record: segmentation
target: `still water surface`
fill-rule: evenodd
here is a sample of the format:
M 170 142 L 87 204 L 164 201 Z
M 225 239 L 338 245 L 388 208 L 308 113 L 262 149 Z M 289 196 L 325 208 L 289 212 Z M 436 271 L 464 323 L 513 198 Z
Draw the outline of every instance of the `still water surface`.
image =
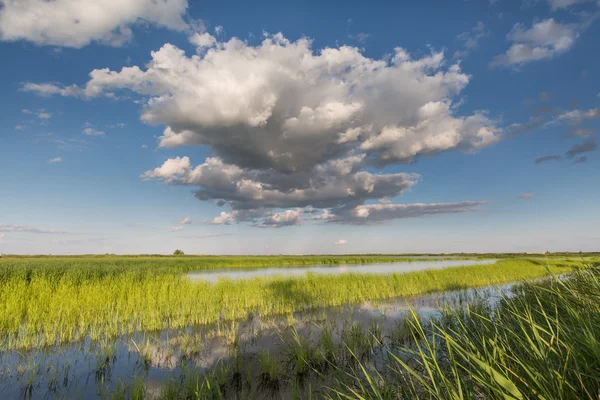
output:
M 394 274 L 435 269 L 440 269 L 452 267 L 493 264 L 497 262 L 496 258 L 487 260 L 458 260 L 412 261 L 377 263 L 359 264 L 344 264 L 334 265 L 320 264 L 300 266 L 256 268 L 229 268 L 198 271 L 188 273 L 187 276 L 194 281 L 202 280 L 215 283 L 220 279 L 224 279 L 237 280 L 277 276 L 288 277 L 297 277 L 309 274 L 322 274 L 335 275 L 351 273 L 358 274 Z

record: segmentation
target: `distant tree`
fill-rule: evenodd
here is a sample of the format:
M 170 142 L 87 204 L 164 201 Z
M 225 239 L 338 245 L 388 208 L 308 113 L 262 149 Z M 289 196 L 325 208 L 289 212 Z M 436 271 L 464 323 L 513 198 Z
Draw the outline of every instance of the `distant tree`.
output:
M 184 252 L 182 250 L 178 249 L 174 251 L 173 254 L 174 255 L 184 255 Z

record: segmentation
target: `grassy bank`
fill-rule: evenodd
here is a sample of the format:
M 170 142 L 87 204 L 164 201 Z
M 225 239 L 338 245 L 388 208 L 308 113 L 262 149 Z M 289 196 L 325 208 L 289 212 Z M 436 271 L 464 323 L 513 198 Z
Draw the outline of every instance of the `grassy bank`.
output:
M 329 396 L 340 399 L 357 398 L 393 399 L 397 398 L 468 399 L 478 398 L 495 399 L 597 399 L 600 390 L 600 269 L 578 271 L 567 279 L 524 285 L 515 297 L 504 299 L 496 310 L 476 306 L 463 312 L 451 312 L 442 319 L 423 323 L 413 319 L 409 324 L 413 345 L 390 354 L 384 371 L 366 371 L 364 363 L 338 379 L 336 388 Z
M 79 265 L 76 258 L 2 259 L 0 263 L 0 346 L 5 349 L 28 348 L 54 345 L 80 340 L 88 336 L 94 339 L 119 336 L 135 331 L 152 331 L 247 317 L 250 312 L 265 315 L 283 314 L 321 306 L 333 306 L 365 300 L 417 295 L 422 293 L 502 283 L 545 276 L 551 272 L 557 274 L 569 271 L 580 263 L 572 261 L 503 260 L 494 265 L 455 268 L 386 276 L 378 275 L 343 275 L 339 276 L 311 275 L 295 279 L 273 278 L 234 282 L 221 281 L 215 285 L 193 283 L 181 276 L 181 272 L 199 268 L 197 260 L 190 261 L 185 258 L 169 260 L 167 264 L 163 260 L 143 259 L 137 264 L 128 258 L 110 257 Z M 314 264 L 314 258 L 265 258 L 256 261 L 281 264 L 283 259 L 297 265 L 300 260 L 311 260 Z M 218 266 L 231 265 L 236 258 L 222 257 Z M 358 258 L 347 257 L 331 261 L 348 263 Z M 207 267 L 216 267 L 207 261 Z

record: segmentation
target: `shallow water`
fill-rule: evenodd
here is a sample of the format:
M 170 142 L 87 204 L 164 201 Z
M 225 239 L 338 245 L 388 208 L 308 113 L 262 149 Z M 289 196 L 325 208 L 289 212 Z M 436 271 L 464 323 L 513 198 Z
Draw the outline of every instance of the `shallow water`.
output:
M 187 276 L 194 281 L 203 280 L 211 283 L 215 283 L 220 279 L 227 279 L 234 280 L 258 278 L 278 276 L 283 277 L 299 277 L 308 274 L 322 274 L 335 275 L 351 273 L 360 274 L 397 274 L 410 272 L 454 267 L 478 265 L 484 265 L 496 263 L 499 260 L 493 259 L 487 260 L 464 260 L 410 261 L 383 263 L 353 264 L 341 264 L 337 265 L 321 264 L 309 265 L 294 267 L 241 268 L 229 268 L 198 271 L 188 273 Z
M 133 384 L 136 377 L 143 379 L 149 398 L 155 398 L 168 380 L 179 381 L 188 370 L 206 371 L 231 362 L 234 346 L 251 368 L 256 372 L 258 354 L 266 349 L 280 357 L 284 349 L 281 335 L 289 337 L 294 330 L 303 338 L 317 340 L 324 325 L 333 330 L 336 341 L 349 325 L 358 324 L 365 328 L 374 322 L 380 325 L 384 335 L 394 329 L 412 309 L 424 319 L 440 316 L 440 307 L 464 307 L 482 299 L 493 306 L 502 295 L 511 295 L 512 283 L 498 287 L 486 287 L 436 293 L 407 298 L 365 302 L 339 307 L 324 308 L 277 317 L 263 317 L 257 314 L 243 321 L 221 323 L 160 332 L 128 335 L 105 343 L 88 342 L 43 350 L 0 353 L 0 392 L 3 398 L 83 398 L 113 397 L 121 384 Z

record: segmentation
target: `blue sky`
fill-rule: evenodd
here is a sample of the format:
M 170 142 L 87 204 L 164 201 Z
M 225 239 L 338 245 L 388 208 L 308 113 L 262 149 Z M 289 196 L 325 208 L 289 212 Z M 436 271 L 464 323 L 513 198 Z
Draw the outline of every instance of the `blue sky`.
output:
M 368 253 L 596 250 L 600 238 L 598 129 L 600 125 L 600 59 L 598 49 L 600 3 L 586 0 L 399 2 L 345 2 L 343 7 L 332 2 L 219 2 L 127 0 L 77 2 L 73 0 L 0 0 L 1 105 L 4 113 L 0 127 L 0 253 L 170 253 L 177 247 L 191 254 Z

